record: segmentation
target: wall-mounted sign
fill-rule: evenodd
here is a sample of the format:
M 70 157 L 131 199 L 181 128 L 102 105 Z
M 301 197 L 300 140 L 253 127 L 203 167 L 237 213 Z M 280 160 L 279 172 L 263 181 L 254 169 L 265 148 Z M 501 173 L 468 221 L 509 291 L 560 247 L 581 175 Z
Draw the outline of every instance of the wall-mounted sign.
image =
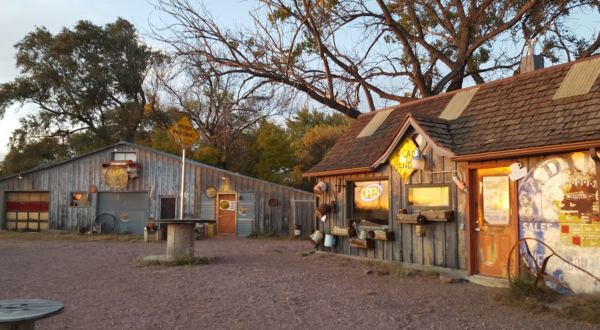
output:
M 414 170 L 411 165 L 411 161 L 417 147 L 412 138 L 408 137 L 403 140 L 403 142 L 393 151 L 388 160 L 390 164 L 397 170 L 400 175 L 401 179 L 406 182 L 410 177 Z
M 565 256 L 567 260 L 595 275 L 600 274 L 600 263 L 598 257 L 600 250 L 600 223 L 595 164 L 588 153 L 576 152 L 571 154 L 547 159 L 536 166 L 523 178 L 518 190 L 520 238 L 537 238 L 553 249 L 558 255 Z M 576 293 L 598 291 L 598 283 L 582 272 L 564 263 L 550 261 L 547 266 L 546 273 L 571 287 Z M 540 266 L 545 258 L 553 253 L 540 244 L 529 243 L 529 250 Z
M 217 192 L 216 188 L 212 186 L 210 186 L 205 189 L 205 195 L 209 198 L 214 198 L 216 196 Z
M 378 184 L 373 184 L 366 187 L 361 190 L 361 200 L 365 201 L 366 202 L 372 201 L 376 199 L 382 194 L 383 190 L 382 186 Z
M 229 201 L 223 200 L 221 201 L 219 206 L 221 210 L 225 210 L 234 211 L 235 209 L 235 201 Z
M 188 118 L 184 116 L 175 124 L 170 128 L 169 127 L 169 132 L 174 139 L 182 148 L 186 148 L 200 138 L 198 134 L 191 123 Z
M 111 167 L 107 169 L 105 177 L 106 184 L 111 188 L 116 189 L 122 189 L 126 187 L 129 177 L 128 173 L 126 169 L 122 167 Z
M 121 215 L 121 221 L 125 222 L 129 221 L 129 214 L 127 212 L 123 212 Z
M 244 206 L 243 206 L 239 208 L 239 214 L 243 216 L 247 215 L 248 213 L 248 207 Z
M 488 177 L 483 177 L 482 196 L 483 194 L 483 218 L 488 224 L 495 225 L 505 225 L 509 224 L 510 215 L 509 192 L 508 176 L 490 176 Z

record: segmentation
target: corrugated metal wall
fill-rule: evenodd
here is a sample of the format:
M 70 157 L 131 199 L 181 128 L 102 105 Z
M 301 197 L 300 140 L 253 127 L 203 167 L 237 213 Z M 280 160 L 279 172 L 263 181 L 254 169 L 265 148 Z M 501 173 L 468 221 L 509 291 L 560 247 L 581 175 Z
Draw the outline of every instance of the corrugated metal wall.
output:
M 253 224 L 256 214 L 255 193 L 240 193 L 238 196 L 238 203 L 237 226 L 237 236 L 249 236 L 253 228 Z M 243 209 L 246 212 L 242 212 Z
M 2 209 L 0 216 L 0 227 L 5 228 L 5 192 L 14 191 L 50 191 L 50 229 L 74 230 L 79 226 L 89 227 L 97 215 L 98 192 L 143 192 L 148 194 L 148 218 L 158 219 L 160 215 L 160 196 L 180 196 L 181 162 L 179 157 L 127 143 L 120 143 L 117 148 L 119 152 L 136 152 L 138 161 L 141 165 L 141 173 L 138 178 L 130 179 L 124 189 L 114 190 L 107 186 L 101 172 L 101 164 L 112 160 L 113 148 L 107 148 L 49 167 L 23 173 L 21 179 L 11 177 L 0 180 L 0 205 Z M 214 186 L 220 193 L 251 192 L 255 194 L 256 209 L 254 222 L 255 230 L 277 230 L 283 235 L 288 235 L 291 218 L 291 199 L 312 199 L 312 193 L 267 182 L 225 171 L 192 161 L 186 161 L 184 218 L 198 218 L 212 214 L 214 219 L 214 210 L 205 210 L 204 190 L 209 186 Z M 88 192 L 91 185 L 97 186 L 97 193 L 91 194 L 91 207 L 70 207 L 70 192 Z M 278 206 L 269 206 L 268 201 L 273 198 L 278 200 Z

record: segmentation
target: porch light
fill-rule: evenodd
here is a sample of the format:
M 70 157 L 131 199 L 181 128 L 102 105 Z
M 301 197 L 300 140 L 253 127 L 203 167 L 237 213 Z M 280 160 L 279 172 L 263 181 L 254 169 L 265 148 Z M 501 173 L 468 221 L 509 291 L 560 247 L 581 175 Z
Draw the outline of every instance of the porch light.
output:
M 423 170 L 425 166 L 425 159 L 422 154 L 420 150 L 421 149 L 416 149 L 414 155 L 411 160 L 411 165 L 412 169 L 417 170 Z
M 226 176 L 223 174 L 221 178 L 222 180 L 226 180 Z

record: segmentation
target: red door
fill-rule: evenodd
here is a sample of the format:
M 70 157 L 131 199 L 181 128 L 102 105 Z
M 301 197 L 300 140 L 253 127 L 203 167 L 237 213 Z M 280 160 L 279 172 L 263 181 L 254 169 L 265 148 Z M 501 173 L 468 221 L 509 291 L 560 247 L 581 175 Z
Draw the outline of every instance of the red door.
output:
M 236 217 L 237 201 L 236 194 L 219 194 L 218 207 L 218 216 L 217 231 L 219 235 L 236 235 Z
M 517 234 L 517 227 L 516 182 L 509 180 L 510 169 L 506 167 L 486 169 L 478 169 L 475 174 L 477 187 L 475 191 L 475 203 L 474 226 L 476 245 L 476 270 L 478 274 L 497 277 L 508 277 L 507 266 L 509 256 L 512 260 L 510 264 L 515 265 L 515 256 L 510 256 L 510 250 L 516 242 Z

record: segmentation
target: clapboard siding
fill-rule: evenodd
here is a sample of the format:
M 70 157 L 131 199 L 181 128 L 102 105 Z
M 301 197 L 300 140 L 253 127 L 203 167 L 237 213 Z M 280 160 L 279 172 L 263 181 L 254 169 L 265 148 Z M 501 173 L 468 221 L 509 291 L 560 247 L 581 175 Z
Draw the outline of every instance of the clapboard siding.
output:
M 14 191 L 50 191 L 50 229 L 74 230 L 79 226 L 89 227 L 97 215 L 97 194 L 90 194 L 91 206 L 86 208 L 70 207 L 70 192 L 89 191 L 90 186 L 95 185 L 98 192 L 145 192 L 149 197 L 149 218 L 158 219 L 160 215 L 160 196 L 177 196 L 176 214 L 178 215 L 180 206 L 181 158 L 129 143 L 122 142 L 116 145 L 118 152 L 136 152 L 138 161 L 141 165 L 141 172 L 139 178 L 129 179 L 126 188 L 119 190 L 112 190 L 107 186 L 101 173 L 101 164 L 112 160 L 113 146 L 104 148 L 51 166 L 21 173 L 22 179 L 13 176 L 0 179 L 0 203 L 2 211 L 0 215 L 0 228 L 5 228 L 5 192 Z M 203 214 L 200 196 L 204 195 L 205 188 L 212 185 L 221 193 L 255 193 L 255 214 L 254 224 L 255 230 L 276 230 L 283 235 L 289 235 L 292 208 L 291 199 L 308 200 L 314 198 L 312 193 L 275 184 L 229 172 L 186 159 L 184 183 L 185 181 L 183 218 L 196 218 Z M 277 198 L 278 206 L 268 206 L 270 198 Z

